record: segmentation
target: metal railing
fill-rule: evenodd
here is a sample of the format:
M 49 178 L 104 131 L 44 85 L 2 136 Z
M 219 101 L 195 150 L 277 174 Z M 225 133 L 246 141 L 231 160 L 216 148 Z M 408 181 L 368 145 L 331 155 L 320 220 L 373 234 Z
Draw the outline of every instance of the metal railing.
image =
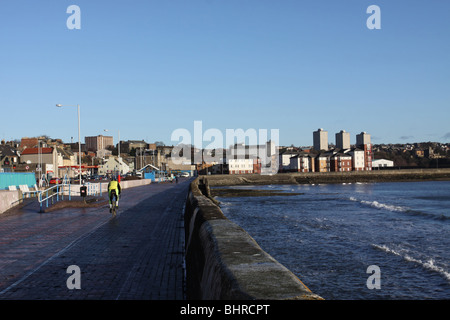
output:
M 75 190 L 71 190 L 71 185 L 69 179 L 64 178 L 62 184 L 58 184 L 41 191 L 37 191 L 37 195 L 38 201 L 40 205 L 40 213 L 44 212 L 43 211 L 44 204 L 47 209 L 49 205 L 49 199 L 52 205 L 56 196 L 56 203 L 60 200 L 64 200 L 64 196 L 68 196 L 68 200 L 71 201 L 72 192 Z M 86 188 L 86 196 L 102 196 L 102 190 L 101 183 L 87 183 L 82 186 Z M 81 191 L 78 191 L 80 194 L 81 196 Z
M 54 197 L 56 197 L 57 203 L 60 199 L 64 201 L 64 194 L 66 190 L 64 189 L 68 188 L 68 199 L 71 200 L 71 185 L 66 183 L 62 183 L 64 184 L 58 184 L 54 186 L 50 187 L 45 190 L 42 190 L 38 192 L 38 196 L 37 196 L 39 204 L 40 204 L 40 213 L 44 212 L 43 211 L 43 203 L 45 202 L 46 209 L 49 205 L 49 199 L 53 205 Z

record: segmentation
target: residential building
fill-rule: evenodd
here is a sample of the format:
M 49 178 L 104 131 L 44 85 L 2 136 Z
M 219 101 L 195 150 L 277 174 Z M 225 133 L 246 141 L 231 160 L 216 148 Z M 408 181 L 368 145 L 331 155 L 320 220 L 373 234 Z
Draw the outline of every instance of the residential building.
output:
M 337 132 L 335 136 L 336 138 L 336 148 L 343 149 L 349 149 L 350 147 L 350 133 L 345 131 L 346 130 L 341 130 L 338 134 Z
M 345 172 L 352 171 L 352 155 L 340 152 L 339 152 L 330 156 L 330 171 L 337 172 Z
M 370 134 L 369 134 L 366 132 L 361 132 L 361 133 L 356 135 L 356 145 L 359 146 L 367 144 L 371 144 L 371 139 Z
M 105 149 L 101 149 L 96 152 L 96 157 L 98 158 L 102 158 L 102 159 L 112 155 L 112 151 L 110 150 Z
M 0 150 L 0 166 L 1 170 L 0 171 L 5 171 L 9 172 L 13 171 L 14 167 L 19 163 L 19 154 L 15 148 L 14 148 L 3 140 L 1 141 Z
M 290 164 L 291 165 L 290 159 L 295 156 L 299 155 L 299 152 L 285 149 L 280 151 L 278 156 L 279 158 L 279 172 L 287 172 L 291 170 Z
M 289 160 L 285 160 L 285 167 L 279 166 L 279 162 L 280 163 L 278 147 L 274 141 L 270 140 L 263 144 L 251 145 L 246 145 L 243 143 L 235 144 L 228 149 L 223 151 L 227 158 L 255 158 L 259 159 L 257 166 L 261 168 L 259 173 L 264 174 L 274 174 L 280 171 L 288 170 L 289 164 Z
M 424 150 L 420 149 L 415 149 L 414 152 L 417 157 L 419 157 L 423 158 L 424 156 Z
M 43 148 L 27 148 L 21 153 L 20 158 L 20 162 L 28 164 L 36 164 L 43 165 L 39 168 L 42 168 L 42 174 L 46 174 L 50 176 L 58 177 L 58 164 L 59 166 L 58 154 L 56 148 L 50 147 L 45 147 Z M 39 176 L 40 172 L 35 173 Z M 38 168 L 37 171 L 41 171 Z
M 243 174 L 260 173 L 260 163 L 259 159 L 256 157 L 253 157 L 249 158 L 236 158 L 228 159 L 228 164 L 229 174 Z M 255 170 L 259 171 L 259 172 L 255 172 Z
M 70 147 L 65 148 L 61 147 L 56 147 L 58 160 L 58 173 L 60 178 L 61 178 L 67 175 L 70 178 L 76 177 L 79 170 L 79 160 L 76 154 L 71 151 Z
M 361 132 L 360 134 L 356 135 L 356 146 L 361 149 L 364 150 L 365 161 L 364 170 L 368 171 L 372 170 L 372 165 L 373 153 L 372 146 L 370 138 L 370 134 L 368 134 L 365 132 Z
M 115 175 L 122 174 L 120 175 L 130 172 L 130 166 L 123 158 L 115 157 L 117 156 L 112 156 L 108 158 L 107 158 L 104 164 L 100 166 L 98 171 L 99 175 L 104 175 L 111 174 Z
M 313 146 L 315 150 L 320 151 L 322 150 L 327 151 L 328 149 L 328 132 L 323 130 L 322 128 L 319 128 L 317 131 L 313 132 Z
M 21 139 L 20 146 L 20 150 L 24 150 L 26 148 L 31 148 L 38 147 L 39 139 L 34 137 L 32 138 L 24 137 Z
M 362 150 L 358 148 L 353 148 L 345 152 L 352 156 L 352 163 L 353 171 L 363 171 L 365 168 L 365 159 L 364 150 Z
M 295 172 L 314 172 L 315 156 L 311 154 L 309 154 L 305 152 L 302 152 L 290 158 L 290 170 L 288 171 Z
M 322 153 L 318 155 L 317 155 L 315 159 L 315 172 L 329 172 L 330 170 L 330 158 L 331 154 L 327 153 Z

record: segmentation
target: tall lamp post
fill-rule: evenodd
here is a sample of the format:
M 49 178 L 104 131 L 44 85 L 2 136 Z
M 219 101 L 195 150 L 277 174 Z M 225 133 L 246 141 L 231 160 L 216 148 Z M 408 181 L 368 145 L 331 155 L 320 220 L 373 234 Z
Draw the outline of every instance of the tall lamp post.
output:
M 80 107 L 78 103 L 76 106 L 70 105 L 70 106 L 58 104 L 56 104 L 56 107 L 64 107 L 62 106 L 69 107 L 77 107 L 78 115 L 78 135 L 79 153 L 79 176 L 80 174 L 79 179 L 80 188 L 82 184 L 81 181 L 82 180 L 81 178 L 82 168 L 81 170 L 82 165 L 81 154 L 81 145 L 80 126 Z
M 120 157 L 121 159 L 120 154 L 120 130 L 118 130 L 118 156 L 119 166 L 120 166 Z M 119 177 L 121 173 L 121 168 L 119 167 L 118 174 Z M 106 132 L 110 131 L 108 129 L 104 129 L 105 133 Z
M 118 130 L 118 157 L 120 160 L 120 130 Z M 106 132 L 110 131 L 108 129 L 104 129 L 105 133 Z

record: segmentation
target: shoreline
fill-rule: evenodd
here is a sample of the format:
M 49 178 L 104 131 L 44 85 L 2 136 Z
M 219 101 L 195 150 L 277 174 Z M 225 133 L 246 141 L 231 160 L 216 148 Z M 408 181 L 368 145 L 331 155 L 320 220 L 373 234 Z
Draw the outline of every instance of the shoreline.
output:
M 339 172 L 325 172 L 321 173 L 317 172 L 309 173 L 280 173 L 272 175 L 247 174 L 235 175 L 201 175 L 199 177 L 207 187 L 240 185 L 259 185 L 282 184 L 308 184 L 331 183 L 344 183 L 369 182 L 373 183 L 378 182 L 408 182 L 431 181 L 450 181 L 450 168 L 445 168 L 441 169 L 422 169 L 386 170 Z

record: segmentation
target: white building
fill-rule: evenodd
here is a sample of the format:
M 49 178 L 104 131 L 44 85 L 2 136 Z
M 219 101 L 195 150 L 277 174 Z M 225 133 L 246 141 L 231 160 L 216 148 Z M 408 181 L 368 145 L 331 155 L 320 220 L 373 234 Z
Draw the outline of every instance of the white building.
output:
M 104 164 L 100 166 L 99 170 L 99 174 L 101 175 L 110 174 L 125 174 L 129 172 L 130 172 L 130 166 L 124 162 L 122 158 L 120 158 L 113 156 L 115 157 L 109 157 Z
M 372 162 L 372 168 L 379 168 L 388 167 L 392 167 L 394 166 L 394 162 L 390 160 L 384 159 L 374 159 Z
M 363 171 L 365 168 L 365 155 L 364 150 L 362 150 L 358 148 L 354 148 L 347 151 L 345 152 L 352 156 L 352 166 L 354 171 Z
M 238 174 L 253 173 L 254 167 L 254 159 L 250 158 L 251 159 L 228 159 L 228 162 L 229 174 Z

